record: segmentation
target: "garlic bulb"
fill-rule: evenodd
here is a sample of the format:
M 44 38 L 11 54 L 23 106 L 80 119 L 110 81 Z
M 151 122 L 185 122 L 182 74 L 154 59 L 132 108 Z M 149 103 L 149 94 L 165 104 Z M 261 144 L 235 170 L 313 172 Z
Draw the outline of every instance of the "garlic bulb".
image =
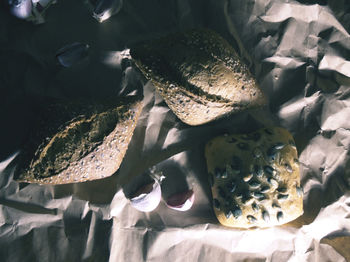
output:
M 192 189 L 185 191 L 171 195 L 167 200 L 166 203 L 169 208 L 180 211 L 185 211 L 189 210 L 192 206 L 194 201 L 194 193 Z

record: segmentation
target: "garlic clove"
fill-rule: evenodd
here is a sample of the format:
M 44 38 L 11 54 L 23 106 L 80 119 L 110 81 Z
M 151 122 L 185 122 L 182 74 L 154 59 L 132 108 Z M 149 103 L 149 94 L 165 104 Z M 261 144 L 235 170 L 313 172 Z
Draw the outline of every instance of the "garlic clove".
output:
M 86 58 L 88 57 L 88 55 L 89 45 L 81 43 L 76 42 L 69 45 L 67 45 L 60 49 L 56 54 L 56 58 L 61 65 L 68 68 L 82 61 Z
M 160 202 L 161 198 L 161 190 L 160 183 L 156 180 L 154 180 L 154 181 L 139 188 L 132 198 L 130 199 L 131 203 L 132 206 L 138 210 L 144 212 L 148 212 L 152 211 L 157 208 Z
M 172 195 L 167 199 L 166 203 L 169 208 L 180 211 L 185 211 L 189 210 L 192 206 L 194 201 L 194 191 L 191 189 L 189 190 L 178 193 L 176 193 Z
M 18 18 L 23 19 L 25 19 L 31 16 L 32 10 L 32 1 L 30 0 L 8 0 L 8 5 L 9 3 L 11 13 Z

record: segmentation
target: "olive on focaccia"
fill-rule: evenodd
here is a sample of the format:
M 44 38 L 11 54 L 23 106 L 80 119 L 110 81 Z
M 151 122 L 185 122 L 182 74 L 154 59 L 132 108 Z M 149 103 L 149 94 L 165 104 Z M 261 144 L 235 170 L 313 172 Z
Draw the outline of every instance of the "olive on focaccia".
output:
M 249 134 L 236 134 L 219 136 L 208 142 L 205 148 L 205 154 L 213 199 L 212 203 L 214 211 L 220 223 L 229 227 L 245 228 L 254 227 L 266 227 L 284 224 L 297 218 L 303 213 L 303 193 L 300 183 L 299 165 L 296 147 L 292 136 L 287 130 L 277 127 L 265 128 Z
M 194 126 L 204 124 L 229 114 L 266 105 L 266 99 L 246 65 L 227 41 L 215 32 L 207 29 L 197 29 L 186 32 L 174 34 L 155 40 L 142 43 L 131 47 L 130 53 L 136 65 L 148 80 L 150 80 L 169 107 L 182 122 Z

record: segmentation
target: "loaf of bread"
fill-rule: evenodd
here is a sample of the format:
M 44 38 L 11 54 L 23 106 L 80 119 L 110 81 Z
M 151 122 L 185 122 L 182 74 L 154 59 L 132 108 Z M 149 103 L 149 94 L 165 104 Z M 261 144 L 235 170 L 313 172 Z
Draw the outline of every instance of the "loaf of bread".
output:
M 303 212 L 303 192 L 300 186 L 299 163 L 295 143 L 290 133 L 281 127 L 259 129 L 255 133 L 226 135 L 217 137 L 208 142 L 205 148 L 205 154 L 213 199 L 213 209 L 220 223 L 225 226 L 241 228 L 258 227 L 266 227 L 284 224 L 299 217 Z
M 181 120 L 186 124 L 195 126 L 209 122 L 228 114 L 264 105 L 267 100 L 246 66 L 226 40 L 213 31 L 205 29 L 200 29 L 168 36 L 160 39 L 139 44 L 130 48 L 130 53 L 137 66 L 148 80 L 152 82 L 169 107 L 176 115 Z
M 142 109 L 142 102 L 140 97 L 131 97 L 127 98 L 111 98 L 100 101 L 96 100 L 62 101 L 51 101 L 46 107 L 41 107 L 37 114 L 38 121 L 29 136 L 20 155 L 15 177 L 18 181 L 31 183 L 48 184 L 64 184 L 99 179 L 110 176 L 118 170 L 126 151 Z

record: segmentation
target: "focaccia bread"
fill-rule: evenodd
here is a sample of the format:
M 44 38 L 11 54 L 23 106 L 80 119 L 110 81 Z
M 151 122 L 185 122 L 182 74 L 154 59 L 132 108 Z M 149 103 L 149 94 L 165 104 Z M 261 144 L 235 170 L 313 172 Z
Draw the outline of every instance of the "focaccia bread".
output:
M 296 147 L 292 136 L 287 130 L 278 127 L 261 129 L 253 133 L 226 135 L 217 137 L 208 142 L 205 148 L 205 153 L 210 183 L 212 188 L 213 204 L 214 211 L 220 223 L 225 226 L 241 228 L 258 227 L 266 227 L 284 224 L 297 218 L 303 213 L 303 192 L 300 186 L 299 164 Z
M 57 101 L 51 102 L 37 113 L 38 121 L 29 136 L 20 155 L 15 177 L 18 181 L 23 182 L 45 184 L 65 184 L 99 179 L 110 176 L 118 170 L 126 151 L 142 109 L 142 102 L 140 97 L 130 97 L 128 98 L 111 98 L 100 101 L 95 100 L 63 101 Z
M 130 53 L 137 66 L 148 80 L 152 82 L 169 107 L 182 122 L 194 126 L 209 122 L 228 114 L 265 105 L 266 99 L 247 67 L 227 41 L 213 31 L 205 29 L 201 29 L 171 35 L 157 40 L 150 41 L 131 47 Z

